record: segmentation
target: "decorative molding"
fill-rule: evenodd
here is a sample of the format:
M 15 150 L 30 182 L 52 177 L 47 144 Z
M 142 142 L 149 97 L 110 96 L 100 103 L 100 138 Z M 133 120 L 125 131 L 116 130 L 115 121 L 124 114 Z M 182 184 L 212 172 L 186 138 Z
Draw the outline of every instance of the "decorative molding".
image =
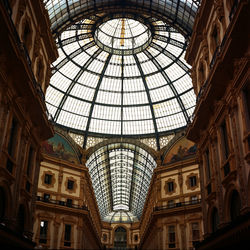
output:
M 174 194 L 176 192 L 177 184 L 175 183 L 175 179 L 169 178 L 166 182 L 165 180 L 164 191 L 165 189 L 165 194 L 170 195 Z M 173 182 L 173 191 L 168 191 L 168 183 L 170 183 Z
M 70 176 L 72 177 L 66 177 L 65 183 L 64 184 L 66 189 L 70 194 L 75 193 L 76 193 L 77 187 L 78 187 L 77 182 L 77 181 L 74 177 Z M 73 187 L 73 189 L 68 189 L 68 181 L 73 181 L 74 182 Z
M 54 126 L 54 129 L 57 134 L 65 139 L 70 145 L 75 152 L 78 157 L 78 160 L 80 164 L 80 162 L 81 157 L 82 153 L 81 150 L 74 140 L 69 134 L 68 132 L 56 126 Z
M 47 188 L 53 188 L 56 181 L 55 175 L 52 171 L 48 170 L 45 170 L 41 176 L 42 187 L 43 186 Z M 51 175 L 51 184 L 49 184 L 45 183 L 45 176 L 46 174 Z
M 185 181 L 187 188 L 187 189 L 192 191 L 198 188 L 199 187 L 200 179 L 198 175 L 198 173 L 193 173 L 193 172 L 189 174 L 186 178 L 186 183 Z M 191 188 L 190 181 L 190 177 L 192 177 L 195 176 L 196 178 L 196 185 L 192 187 Z

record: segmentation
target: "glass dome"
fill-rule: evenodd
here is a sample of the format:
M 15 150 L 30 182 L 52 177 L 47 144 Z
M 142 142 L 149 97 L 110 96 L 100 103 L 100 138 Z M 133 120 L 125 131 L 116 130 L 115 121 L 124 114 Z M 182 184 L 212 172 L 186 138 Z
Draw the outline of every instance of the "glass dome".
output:
M 184 59 L 187 43 L 191 34 L 195 16 L 201 0 L 126 1 L 106 0 L 99 1 L 87 0 L 44 0 L 52 24 L 51 29 L 57 43 L 59 58 L 52 64 L 52 77 L 46 93 L 46 105 L 56 124 L 65 128 L 72 134 L 78 138 L 82 147 L 87 148 L 89 138 L 103 139 L 109 137 L 129 138 L 134 137 L 140 140 L 152 140 L 152 145 L 156 144 L 156 150 L 160 150 L 162 142 L 176 131 L 185 127 L 189 121 L 195 107 L 195 96 L 192 86 L 189 69 Z M 108 222 L 134 222 L 140 219 L 153 172 L 156 165 L 155 159 L 147 152 L 138 146 L 124 143 L 112 143 L 101 147 L 92 153 L 86 162 L 91 178 L 101 218 Z
M 53 74 L 46 95 L 46 101 L 48 109 L 56 123 L 64 127 L 69 128 L 81 134 L 105 137 L 114 136 L 141 136 L 156 137 L 186 126 L 195 106 L 195 98 L 189 73 L 190 67 L 185 63 L 184 56 L 187 43 L 184 37 L 175 29 L 164 22 L 146 15 L 122 14 L 110 14 L 108 15 L 96 15 L 80 21 L 70 26 L 58 36 L 57 42 L 59 57 L 53 65 Z
M 126 18 L 116 18 L 103 23 L 96 29 L 94 37 L 96 42 L 98 46 L 102 48 L 106 51 L 111 53 L 120 55 L 121 54 L 131 55 L 146 48 L 152 40 L 150 28 L 143 24 L 138 21 L 132 19 Z

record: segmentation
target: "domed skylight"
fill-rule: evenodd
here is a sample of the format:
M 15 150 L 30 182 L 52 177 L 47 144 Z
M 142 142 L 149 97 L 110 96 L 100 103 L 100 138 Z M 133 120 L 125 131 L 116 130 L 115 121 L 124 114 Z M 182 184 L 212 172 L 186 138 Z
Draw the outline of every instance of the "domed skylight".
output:
M 127 18 L 116 18 L 103 23 L 96 29 L 94 37 L 97 44 L 106 51 L 111 53 L 120 55 L 123 54 L 127 55 L 133 54 L 146 48 L 150 44 L 151 40 L 151 32 L 149 28 L 145 25 L 135 20 Z
M 129 1 L 104 0 L 100 1 L 86 0 L 44 0 L 51 21 L 53 34 L 57 41 L 59 57 L 52 65 L 52 78 L 46 93 L 46 101 L 48 109 L 57 124 L 66 128 L 72 133 L 84 135 L 82 144 L 85 149 L 89 138 L 120 137 L 131 137 L 149 139 L 155 138 L 157 149 L 160 150 L 160 140 L 169 134 L 186 126 L 193 112 L 195 105 L 195 98 L 189 72 L 190 67 L 186 64 L 184 57 L 188 39 L 191 34 L 195 16 L 201 0 L 186 0 L 170 1 L 166 0 L 138 1 L 133 0 Z M 99 148 L 90 155 L 86 164 L 89 169 L 98 205 L 102 219 L 111 222 L 129 222 L 136 221 L 141 217 L 147 193 L 156 163 L 154 158 L 142 148 L 128 143 L 113 143 Z
M 57 43 L 60 57 L 53 65 L 53 75 L 46 96 L 47 106 L 56 123 L 86 135 L 106 136 L 153 136 L 157 138 L 161 135 L 186 126 L 195 106 L 195 98 L 189 73 L 189 66 L 185 63 L 184 56 L 187 44 L 183 36 L 172 27 L 163 22 L 151 17 L 128 14 L 116 14 L 105 16 L 92 16 L 68 27 L 63 33 L 58 36 Z

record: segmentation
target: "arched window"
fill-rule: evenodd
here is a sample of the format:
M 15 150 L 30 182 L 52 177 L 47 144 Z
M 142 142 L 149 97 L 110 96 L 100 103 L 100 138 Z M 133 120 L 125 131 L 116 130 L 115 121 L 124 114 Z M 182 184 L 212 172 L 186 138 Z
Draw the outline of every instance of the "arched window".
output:
M 219 220 L 219 218 L 218 211 L 215 207 L 212 212 L 211 221 L 211 227 L 212 233 L 216 232 L 218 230 Z
M 0 188 L 0 221 L 2 221 L 5 215 L 6 203 L 6 196 L 3 188 L 1 186 Z
M 230 206 L 230 217 L 232 221 L 235 221 L 238 216 L 240 215 L 241 203 L 240 197 L 237 191 L 235 190 L 234 190 L 231 195 Z
M 122 227 L 118 227 L 115 231 L 114 242 L 114 247 L 127 247 L 127 234 L 126 229 Z
M 107 234 L 103 234 L 103 241 L 106 242 L 107 240 Z
M 138 235 L 136 235 L 138 234 L 134 235 L 134 241 L 137 242 L 138 240 Z

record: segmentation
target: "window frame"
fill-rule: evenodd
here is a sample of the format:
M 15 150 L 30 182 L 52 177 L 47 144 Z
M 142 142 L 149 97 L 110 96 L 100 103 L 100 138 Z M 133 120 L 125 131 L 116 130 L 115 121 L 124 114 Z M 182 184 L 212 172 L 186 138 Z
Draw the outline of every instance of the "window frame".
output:
M 64 229 L 63 245 L 67 247 L 71 247 L 72 239 L 72 224 L 65 224 Z
M 44 178 L 44 183 L 48 185 L 51 185 L 52 183 L 52 178 L 53 178 L 52 174 L 45 173 Z M 46 178 L 47 176 L 49 181 L 47 183 Z M 48 178 L 48 176 L 49 176 L 49 177 Z
M 75 181 L 71 179 L 70 179 L 68 179 L 67 182 L 67 189 L 72 191 L 73 189 L 74 191 Z M 72 186 L 71 187 L 71 185 L 72 185 Z
M 200 240 L 200 223 L 197 221 L 193 221 L 195 222 L 191 222 L 191 230 L 192 242 L 196 242 Z M 193 226 L 195 225 L 193 224 L 197 225 L 197 228 L 199 228 L 195 230 Z M 195 234 L 194 231 L 198 231 L 197 236 L 194 237 Z
M 169 225 L 168 228 L 168 248 L 176 248 L 176 229 L 175 225 Z

